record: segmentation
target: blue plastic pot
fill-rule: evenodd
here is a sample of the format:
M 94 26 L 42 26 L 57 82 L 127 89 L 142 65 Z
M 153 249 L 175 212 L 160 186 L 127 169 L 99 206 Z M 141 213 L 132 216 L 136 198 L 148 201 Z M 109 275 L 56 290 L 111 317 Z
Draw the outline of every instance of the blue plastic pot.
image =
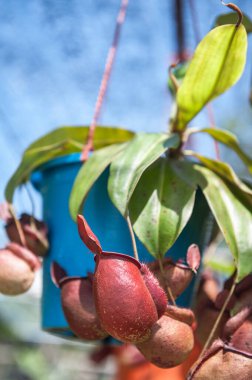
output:
M 49 228 L 50 249 L 43 263 L 42 317 L 42 329 L 63 336 L 72 336 L 61 307 L 60 292 L 51 281 L 50 272 L 51 261 L 57 261 L 62 267 L 66 269 L 69 275 L 84 276 L 90 271 L 94 271 L 94 257 L 87 249 L 79 238 L 76 225 L 71 219 L 68 206 L 70 192 L 75 178 L 81 166 L 80 154 L 72 154 L 51 161 L 39 169 L 32 177 L 32 182 L 36 189 L 41 193 L 43 201 L 43 217 Z M 102 174 L 89 193 L 83 212 L 92 229 L 99 239 L 104 250 L 115 251 L 133 255 L 131 240 L 126 222 L 111 202 L 107 193 L 108 170 Z M 204 226 L 210 212 L 201 192 L 197 196 L 196 206 L 190 222 L 169 252 L 169 256 L 171 256 L 176 260 L 184 256 L 188 247 L 192 243 L 197 243 L 202 250 L 205 237 L 205 230 Z M 192 295 L 193 283 L 183 294 L 178 301 L 181 306 L 189 306 Z M 154 261 L 152 257 L 141 243 L 137 241 L 140 260 L 144 262 Z

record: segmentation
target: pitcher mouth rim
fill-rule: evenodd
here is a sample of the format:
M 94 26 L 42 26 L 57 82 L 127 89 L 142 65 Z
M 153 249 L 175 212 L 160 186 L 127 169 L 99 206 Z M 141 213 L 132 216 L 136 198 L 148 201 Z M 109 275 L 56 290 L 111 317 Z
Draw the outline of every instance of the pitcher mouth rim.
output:
M 98 257 L 107 256 L 114 256 L 119 259 L 125 259 L 132 262 L 133 263 L 140 269 L 141 268 L 141 264 L 138 260 L 133 257 L 129 255 L 117 252 L 108 251 L 104 251 L 100 254 L 96 254 L 94 259 L 95 259 L 96 262 Z

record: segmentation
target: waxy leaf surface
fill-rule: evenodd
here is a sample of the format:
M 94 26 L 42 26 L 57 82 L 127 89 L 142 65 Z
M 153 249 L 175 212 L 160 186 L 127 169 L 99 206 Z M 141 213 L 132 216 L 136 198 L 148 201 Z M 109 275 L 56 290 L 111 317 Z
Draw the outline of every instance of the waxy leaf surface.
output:
M 64 126 L 56 129 L 43 136 L 30 145 L 25 151 L 30 151 L 37 148 L 41 149 L 42 148 L 47 149 L 53 144 L 57 144 L 62 143 L 69 140 L 73 141 L 77 144 L 79 144 L 79 151 L 81 151 L 88 135 L 89 126 L 80 126 L 74 127 L 68 126 Z M 119 128 L 115 127 L 101 126 L 97 126 L 95 130 L 94 137 L 94 149 L 96 150 L 106 146 L 118 143 L 122 143 L 128 141 L 134 137 L 134 132 Z
M 134 230 L 140 240 L 154 257 L 158 258 L 162 257 L 173 244 L 187 223 L 193 210 L 196 187 L 188 184 L 180 178 L 172 168 L 168 159 L 164 158 L 160 158 L 149 167 L 143 174 L 135 190 L 130 202 L 129 210 Z
M 179 143 L 179 138 L 176 134 L 169 136 L 165 134 L 153 133 L 139 133 L 127 146 L 125 150 L 114 160 L 110 167 L 110 175 L 108 185 L 108 189 L 111 200 L 121 213 L 122 215 L 126 216 L 129 201 L 141 176 L 146 169 L 154 162 L 169 148 L 176 148 Z
M 81 152 L 86 139 L 88 135 L 88 126 L 84 127 L 62 127 L 55 130 L 38 139 L 27 148 L 24 153 L 20 164 L 8 182 L 5 191 L 6 200 L 11 203 L 12 201 L 14 192 L 17 187 L 28 180 L 31 173 L 43 164 L 54 158 L 77 152 Z M 121 129 L 109 127 L 97 127 L 94 136 L 94 148 L 99 149 L 105 146 L 130 140 L 134 136 L 133 132 L 128 131 Z
M 221 177 L 230 182 L 234 184 L 243 191 L 244 195 L 244 197 L 246 196 L 248 200 L 248 201 L 252 202 L 252 189 L 251 189 L 244 183 L 240 180 L 234 171 L 231 166 L 230 167 L 227 163 L 220 161 L 211 159 L 192 151 L 184 151 L 185 153 L 189 152 L 189 154 L 195 157 L 200 161 L 209 169 L 217 174 Z
M 186 126 L 208 102 L 224 92 L 238 81 L 243 71 L 246 62 L 247 40 L 247 36 L 246 31 L 243 25 L 236 27 L 236 25 L 223 25 L 212 30 L 199 44 L 188 68 L 184 79 L 178 91 L 177 96 L 178 111 L 177 114 L 176 125 L 179 130 L 183 130 Z
M 208 134 L 216 140 L 221 143 L 225 145 L 237 153 L 237 154 L 241 159 L 247 166 L 250 172 L 252 173 L 252 158 L 245 153 L 241 148 L 238 140 L 236 136 L 232 133 L 226 130 L 214 128 L 205 128 L 195 131 L 195 133 L 206 133 Z
M 252 272 L 252 209 L 251 202 L 247 202 L 247 194 L 244 198 L 244 191 L 234 183 L 229 181 L 203 166 L 186 162 L 180 162 L 175 165 L 176 170 L 179 175 L 187 181 L 195 185 L 199 185 L 205 196 L 212 212 L 217 222 L 234 259 L 238 274 L 237 281 L 239 281 Z
M 71 217 L 76 220 L 78 212 L 80 213 L 85 199 L 89 191 L 95 182 L 105 169 L 126 146 L 126 144 L 115 144 L 95 151 L 83 165 L 79 171 L 74 183 L 70 196 L 69 205 Z

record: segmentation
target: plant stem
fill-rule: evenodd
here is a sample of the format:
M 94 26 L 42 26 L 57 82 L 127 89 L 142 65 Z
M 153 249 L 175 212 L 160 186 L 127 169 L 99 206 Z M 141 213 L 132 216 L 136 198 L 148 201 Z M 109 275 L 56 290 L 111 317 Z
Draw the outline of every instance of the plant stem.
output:
M 13 206 L 10 204 L 8 205 L 10 213 L 13 219 L 17 229 L 18 233 L 22 246 L 26 247 L 27 246 L 25 236 L 21 225 L 19 221 L 16 216 Z
M 176 305 L 175 299 L 172 293 L 172 291 L 170 287 L 167 282 L 164 271 L 163 262 L 162 264 L 162 260 L 160 257 L 158 260 L 161 274 L 163 278 L 164 283 L 165 281 L 167 295 L 170 300 L 175 307 Z
M 239 27 L 242 22 L 243 18 L 243 14 L 239 7 L 236 5 L 232 3 L 226 3 L 222 0 L 221 1 L 224 6 L 226 6 L 236 12 L 237 12 L 238 16 L 238 21 L 237 19 L 236 27 Z
M 234 281 L 227 297 L 220 311 L 212 329 L 204 346 L 199 358 L 201 358 L 204 354 L 208 347 L 214 335 L 222 317 L 229 302 L 232 296 L 235 289 L 236 283 L 236 278 L 234 278 Z
M 175 63 L 174 63 L 169 66 L 168 70 L 170 79 L 174 87 L 176 94 L 179 88 L 179 84 L 175 76 L 172 71 L 173 68 L 177 68 L 176 67 L 178 63 L 179 62 Z
M 122 0 L 116 23 L 112 44 L 110 48 L 108 53 L 104 71 L 98 94 L 95 106 L 94 114 L 93 119 L 90 126 L 86 144 L 84 145 L 81 157 L 82 162 L 88 160 L 88 155 L 91 150 L 93 150 L 93 142 L 95 129 L 100 115 L 103 102 L 107 89 L 115 58 L 119 41 L 121 29 L 125 19 L 128 4 L 128 0 Z
M 30 190 L 28 184 L 25 184 L 25 189 L 27 193 L 27 195 L 31 204 L 31 215 L 34 219 L 35 213 L 35 204 Z
M 138 253 L 137 248 L 135 237 L 133 229 L 129 215 L 128 215 L 126 219 L 128 226 L 132 242 L 133 251 L 135 259 L 139 261 L 139 257 Z
M 185 57 L 185 38 L 184 17 L 184 1 L 182 0 L 174 0 L 174 6 L 173 8 L 175 12 L 176 28 L 176 35 L 178 47 L 178 51 L 177 52 L 179 59 L 183 61 Z

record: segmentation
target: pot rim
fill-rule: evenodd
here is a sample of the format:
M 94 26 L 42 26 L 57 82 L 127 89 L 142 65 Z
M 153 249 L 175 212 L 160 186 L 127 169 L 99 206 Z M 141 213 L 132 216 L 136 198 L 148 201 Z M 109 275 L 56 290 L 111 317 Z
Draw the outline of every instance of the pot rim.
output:
M 30 176 L 30 180 L 33 186 L 37 189 L 39 189 L 42 181 L 43 176 L 43 172 L 52 169 L 59 167 L 62 167 L 70 165 L 77 165 L 75 164 L 81 165 L 82 162 L 80 158 L 81 158 L 81 152 L 73 152 L 75 153 L 71 153 L 55 158 L 53 158 L 47 162 L 41 165 L 32 172 Z
M 77 163 L 81 163 L 81 152 L 73 152 L 75 153 L 71 153 L 63 155 L 59 157 L 53 158 L 47 162 L 38 167 L 34 172 L 34 173 L 43 171 L 52 168 L 50 167 L 54 167 L 69 164 Z

